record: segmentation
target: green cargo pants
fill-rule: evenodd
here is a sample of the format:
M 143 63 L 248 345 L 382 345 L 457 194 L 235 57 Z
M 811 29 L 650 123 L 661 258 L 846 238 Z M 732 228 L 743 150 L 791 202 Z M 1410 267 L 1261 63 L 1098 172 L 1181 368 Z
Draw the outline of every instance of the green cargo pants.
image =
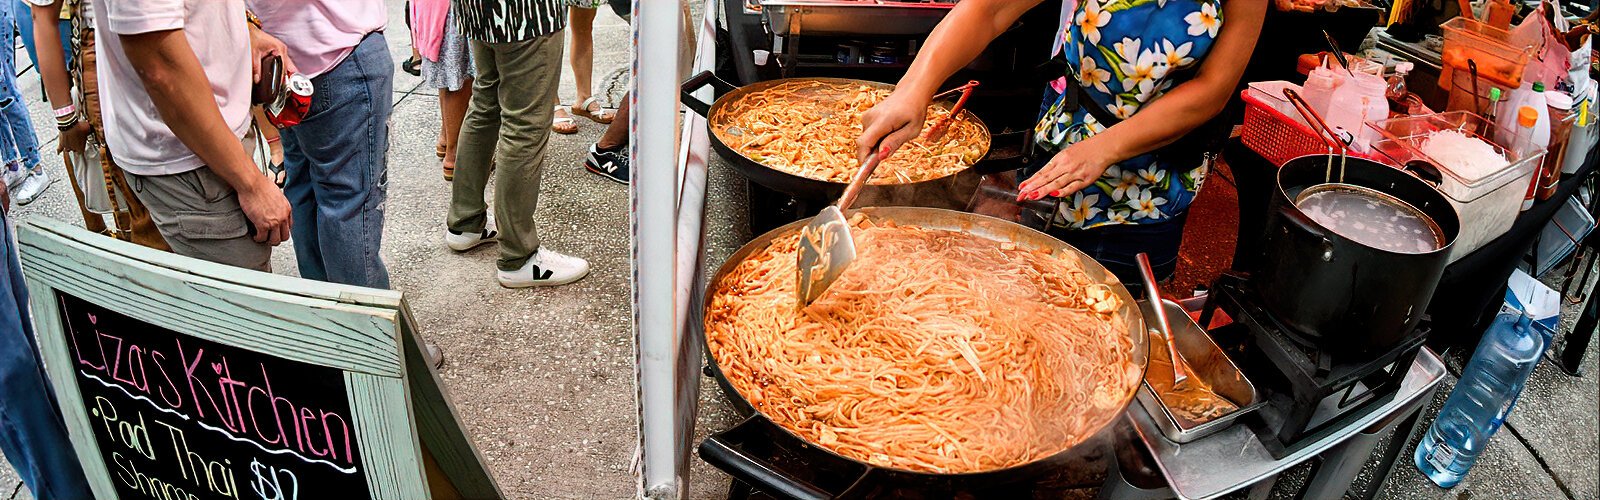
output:
M 552 102 L 556 101 L 562 66 L 564 31 L 523 41 L 508 43 L 491 43 L 468 40 L 477 69 L 471 101 L 458 138 L 458 160 L 452 187 L 452 202 L 447 221 L 450 230 L 466 233 L 483 232 L 487 221 L 485 191 L 491 172 L 495 175 L 494 214 L 499 236 L 500 253 L 497 268 L 507 271 L 519 269 L 535 254 L 540 244 L 535 219 L 541 177 L 553 116 Z

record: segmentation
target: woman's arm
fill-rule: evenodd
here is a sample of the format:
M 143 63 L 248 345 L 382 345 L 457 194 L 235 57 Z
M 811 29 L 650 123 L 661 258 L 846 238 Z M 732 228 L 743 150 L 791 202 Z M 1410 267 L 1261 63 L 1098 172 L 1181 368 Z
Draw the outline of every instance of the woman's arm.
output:
M 1023 200 L 1070 194 L 1090 185 L 1111 165 L 1157 149 L 1172 143 L 1204 123 L 1224 108 L 1242 76 L 1259 35 L 1267 7 L 1266 0 L 1230 0 L 1223 4 L 1224 25 L 1195 78 L 1178 85 L 1127 119 L 1058 153 L 1045 168 L 1020 185 Z
M 58 1 L 46 6 L 32 5 L 33 32 L 38 59 L 36 63 L 52 108 L 61 109 L 73 104 L 71 89 L 72 84 L 66 64 L 64 50 L 60 43 L 59 21 L 63 2 Z M 58 151 L 82 152 L 89 129 L 88 121 L 81 119 L 73 127 L 61 131 L 61 136 L 58 142 Z M 79 110 L 80 116 L 83 110 Z
M 1024 14 L 1043 0 L 964 0 L 956 5 L 927 38 L 906 74 L 899 82 L 893 94 L 862 116 L 863 133 L 858 139 L 858 159 L 864 161 L 878 143 L 891 153 L 920 134 L 927 107 L 938 86 L 978 56 L 987 46 Z

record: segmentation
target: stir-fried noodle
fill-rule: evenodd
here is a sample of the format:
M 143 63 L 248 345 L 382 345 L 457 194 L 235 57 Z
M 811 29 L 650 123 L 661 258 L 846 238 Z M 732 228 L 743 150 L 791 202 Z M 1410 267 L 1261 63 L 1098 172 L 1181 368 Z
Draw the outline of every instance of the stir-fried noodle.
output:
M 849 181 L 857 166 L 856 139 L 862 134 L 861 115 L 889 95 L 889 91 L 862 85 L 803 80 L 785 83 L 744 96 L 720 111 L 715 130 L 725 144 L 749 158 L 772 168 L 807 178 L 844 183 Z M 981 126 L 970 120 L 950 120 L 946 133 L 936 142 L 920 137 L 903 146 L 892 156 L 880 164 L 868 184 L 900 184 L 941 178 L 960 171 L 980 160 L 989 142 Z M 947 107 L 929 106 L 924 125 L 925 132 L 949 113 Z
M 877 465 L 916 471 L 947 473 L 995 470 L 1049 457 L 1086 439 L 1118 414 L 1143 375 L 1132 359 L 1132 343 L 1118 309 L 1120 300 L 1108 286 L 1092 281 L 1073 257 L 1062 257 L 965 233 L 870 222 L 858 215 L 852 219 L 859 258 L 812 306 L 797 310 L 795 287 L 797 233 L 782 236 L 744 261 L 717 282 L 705 323 L 710 352 L 732 385 L 757 409 L 787 430 L 838 454 Z

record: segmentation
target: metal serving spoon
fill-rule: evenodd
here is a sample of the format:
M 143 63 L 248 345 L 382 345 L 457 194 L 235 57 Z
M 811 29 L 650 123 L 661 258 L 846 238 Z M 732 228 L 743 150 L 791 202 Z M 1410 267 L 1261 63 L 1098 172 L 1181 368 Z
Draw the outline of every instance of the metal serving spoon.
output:
M 1150 304 L 1155 316 L 1156 322 L 1166 342 L 1174 373 L 1173 384 L 1173 391 L 1178 391 L 1188 380 L 1190 370 L 1186 362 L 1179 352 L 1167 318 L 1164 305 L 1150 264 L 1147 255 L 1142 252 L 1136 256 L 1146 294 L 1146 299 Z
M 856 249 L 846 220 L 843 213 L 853 202 L 887 153 L 881 145 L 864 161 L 836 204 L 826 207 L 805 226 L 801 230 L 797 255 L 798 263 L 797 283 L 798 307 L 803 308 L 815 301 L 843 272 L 856 259 Z

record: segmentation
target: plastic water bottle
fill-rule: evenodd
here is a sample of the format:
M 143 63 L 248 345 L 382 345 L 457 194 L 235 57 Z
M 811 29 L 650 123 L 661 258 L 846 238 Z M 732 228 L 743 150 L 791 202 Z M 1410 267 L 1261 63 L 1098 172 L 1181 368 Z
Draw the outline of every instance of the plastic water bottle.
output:
M 1440 487 L 1449 488 L 1459 483 L 1503 423 L 1537 363 L 1545 345 L 1542 335 L 1530 328 L 1531 320 L 1524 315 L 1503 314 L 1498 316 L 1484 335 L 1455 388 L 1414 453 L 1414 463 L 1423 474 Z

